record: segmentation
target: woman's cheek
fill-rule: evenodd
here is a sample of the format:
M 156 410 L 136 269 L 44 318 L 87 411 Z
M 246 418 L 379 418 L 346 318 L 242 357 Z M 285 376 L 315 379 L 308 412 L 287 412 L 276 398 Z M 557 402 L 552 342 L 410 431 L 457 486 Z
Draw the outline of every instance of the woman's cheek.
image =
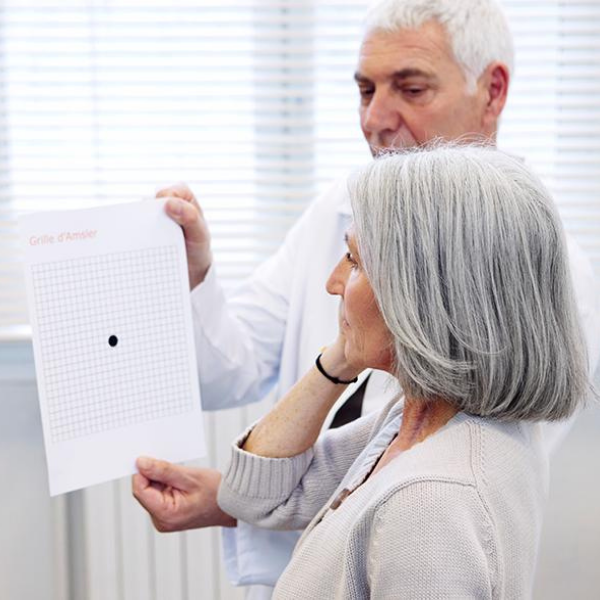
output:
M 354 367 L 361 368 L 365 366 L 364 362 L 363 341 L 355 328 L 350 328 L 346 333 L 346 348 L 345 352 L 346 358 L 350 365 Z

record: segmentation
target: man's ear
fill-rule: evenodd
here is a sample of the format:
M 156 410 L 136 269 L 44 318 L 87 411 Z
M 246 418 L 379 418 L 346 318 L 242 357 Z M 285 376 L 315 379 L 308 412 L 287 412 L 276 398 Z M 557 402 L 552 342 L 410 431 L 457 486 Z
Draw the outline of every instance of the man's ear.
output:
M 506 103 L 510 79 L 510 75 L 507 66 L 500 62 L 494 62 L 489 65 L 479 79 L 479 85 L 485 89 L 485 95 L 486 103 L 483 114 L 483 125 L 485 130 L 495 132 L 498 121 Z

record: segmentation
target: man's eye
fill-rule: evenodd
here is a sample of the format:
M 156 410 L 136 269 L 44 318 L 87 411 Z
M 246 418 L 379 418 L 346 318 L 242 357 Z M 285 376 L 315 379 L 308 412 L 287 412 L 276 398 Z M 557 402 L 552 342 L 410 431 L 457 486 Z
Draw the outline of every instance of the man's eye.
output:
M 359 87 L 359 93 L 362 100 L 367 100 L 371 98 L 374 92 L 374 89 L 369 87 L 370 88 L 364 87 Z
M 405 87 L 407 88 L 403 88 L 403 93 L 410 97 L 417 97 L 425 93 L 426 89 L 427 88 L 421 87 Z

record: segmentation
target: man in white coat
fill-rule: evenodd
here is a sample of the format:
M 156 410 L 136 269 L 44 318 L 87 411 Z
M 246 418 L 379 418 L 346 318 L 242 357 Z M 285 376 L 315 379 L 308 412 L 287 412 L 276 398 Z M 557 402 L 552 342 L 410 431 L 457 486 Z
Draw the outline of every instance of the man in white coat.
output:
M 187 243 L 199 371 L 204 410 L 216 410 L 258 401 L 275 388 L 274 397 L 279 397 L 309 369 L 322 346 L 335 338 L 337 330 L 337 301 L 323 289 L 328 275 L 344 251 L 344 233 L 352 220 L 344 181 L 338 181 L 313 203 L 289 233 L 280 249 L 228 298 L 223 293 L 211 258 L 209 229 L 193 193 L 183 185 L 160 191 L 159 196 L 167 198 L 167 213 L 183 227 Z M 383 149 L 415 147 L 435 139 L 454 140 L 486 139 L 494 144 L 501 114 L 506 101 L 513 60 L 512 41 L 504 15 L 494 0 L 385 0 L 377 2 L 368 14 L 355 77 L 360 95 L 360 125 L 374 156 Z M 288 561 L 298 534 L 262 531 L 235 521 L 221 511 L 215 501 L 221 474 L 213 470 L 184 467 L 142 458 L 133 481 L 134 495 L 149 512 L 156 527 L 163 532 L 224 524 L 225 562 L 230 579 L 240 585 L 262 585 L 252 590 L 251 598 L 266 598 Z M 588 340 L 590 368 L 595 368 L 600 350 L 600 314 L 592 267 L 574 241 L 569 240 L 570 260 L 580 313 Z M 383 404 L 394 391 L 380 372 L 365 373 L 344 395 L 330 416 L 336 426 Z M 565 430 L 547 427 L 549 453 Z M 335 411 L 351 396 L 350 410 Z

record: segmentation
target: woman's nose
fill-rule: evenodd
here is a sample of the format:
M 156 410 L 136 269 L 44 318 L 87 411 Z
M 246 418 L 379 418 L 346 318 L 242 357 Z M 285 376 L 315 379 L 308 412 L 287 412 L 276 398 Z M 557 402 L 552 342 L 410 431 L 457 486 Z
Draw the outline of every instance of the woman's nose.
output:
M 345 264 L 346 260 L 344 256 L 338 263 L 330 275 L 326 284 L 326 289 L 329 294 L 343 296 L 347 274 L 346 273 Z

